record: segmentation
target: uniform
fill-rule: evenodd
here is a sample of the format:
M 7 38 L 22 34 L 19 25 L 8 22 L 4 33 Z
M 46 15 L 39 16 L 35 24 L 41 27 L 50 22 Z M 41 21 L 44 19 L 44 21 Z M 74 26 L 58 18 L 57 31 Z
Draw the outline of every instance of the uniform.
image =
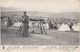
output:
M 29 33 L 28 34 L 29 24 L 29 17 L 27 16 L 22 16 L 22 35 L 23 37 L 27 37 Z

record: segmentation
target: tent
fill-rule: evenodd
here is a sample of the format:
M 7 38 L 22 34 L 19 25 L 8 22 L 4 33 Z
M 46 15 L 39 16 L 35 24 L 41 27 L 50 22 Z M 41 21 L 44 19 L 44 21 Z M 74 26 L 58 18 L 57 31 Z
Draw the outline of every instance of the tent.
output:
M 45 29 L 49 29 L 49 24 L 45 23 L 47 24 L 43 24 L 43 25 Z
M 18 30 L 22 23 L 21 22 L 17 22 L 15 23 L 9 28 L 13 29 L 17 29 Z
M 58 31 L 71 31 L 71 30 L 68 25 L 63 23 L 59 28 Z
M 13 26 L 18 27 L 20 27 L 22 23 L 21 22 L 17 22 L 13 24 Z
M 76 31 L 80 31 L 80 23 L 76 24 L 75 23 L 72 27 L 73 30 Z
M 7 27 L 7 22 L 6 21 L 4 22 Z
M 1 30 L 6 30 L 7 28 L 7 22 L 2 22 L 1 25 Z
M 59 28 L 61 25 L 62 24 L 57 24 L 57 26 L 58 30 Z

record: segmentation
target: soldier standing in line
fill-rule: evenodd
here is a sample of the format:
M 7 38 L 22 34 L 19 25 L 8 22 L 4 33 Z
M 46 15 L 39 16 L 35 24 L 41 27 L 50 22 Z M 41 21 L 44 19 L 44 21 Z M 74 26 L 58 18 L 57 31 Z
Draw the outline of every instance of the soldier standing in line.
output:
M 24 13 L 22 17 L 22 31 L 21 29 L 22 33 L 23 38 L 24 37 L 28 37 L 29 35 L 28 31 L 29 29 L 29 18 L 26 13 L 26 11 L 24 11 Z
M 71 21 L 69 26 L 71 30 L 73 30 L 72 27 L 74 25 L 73 22 L 72 23 Z

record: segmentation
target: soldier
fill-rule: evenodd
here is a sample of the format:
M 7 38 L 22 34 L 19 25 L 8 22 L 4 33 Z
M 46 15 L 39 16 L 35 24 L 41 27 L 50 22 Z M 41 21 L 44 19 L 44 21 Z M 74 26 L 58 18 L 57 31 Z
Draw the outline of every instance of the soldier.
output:
M 22 17 L 22 35 L 23 37 L 27 37 L 29 33 L 28 34 L 29 24 L 29 18 L 26 14 L 26 11 L 25 11 Z
M 72 27 L 74 25 L 73 22 L 72 23 L 71 21 L 69 26 L 71 30 L 73 30 Z
M 8 18 L 7 27 L 9 27 L 13 25 L 12 21 L 11 20 L 9 16 Z
M 52 21 L 50 19 L 49 24 L 49 29 L 52 29 L 53 27 Z

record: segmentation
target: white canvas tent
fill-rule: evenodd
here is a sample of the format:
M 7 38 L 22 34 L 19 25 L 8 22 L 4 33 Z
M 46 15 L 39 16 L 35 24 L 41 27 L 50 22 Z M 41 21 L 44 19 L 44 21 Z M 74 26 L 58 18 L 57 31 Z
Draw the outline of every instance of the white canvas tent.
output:
M 7 28 L 7 24 L 4 23 L 6 22 L 2 22 L 1 25 L 1 30 L 6 30 Z
M 16 22 L 16 24 L 15 22 L 13 26 L 18 27 L 20 27 L 22 23 L 20 22 Z
M 22 23 L 21 22 L 17 22 L 15 23 L 9 28 L 13 29 L 17 29 L 18 30 Z
M 80 23 L 76 24 L 74 24 L 72 28 L 74 31 L 80 31 Z
M 30 20 L 29 25 L 30 27 L 37 26 L 38 26 L 38 22 L 36 22 L 32 21 L 32 23 Z
M 58 31 L 71 31 L 71 30 L 68 25 L 63 23 L 59 28 Z
M 49 29 L 49 25 L 46 23 L 47 24 L 43 24 L 43 25 L 45 29 Z
M 4 22 L 6 26 L 7 26 L 7 22 Z

